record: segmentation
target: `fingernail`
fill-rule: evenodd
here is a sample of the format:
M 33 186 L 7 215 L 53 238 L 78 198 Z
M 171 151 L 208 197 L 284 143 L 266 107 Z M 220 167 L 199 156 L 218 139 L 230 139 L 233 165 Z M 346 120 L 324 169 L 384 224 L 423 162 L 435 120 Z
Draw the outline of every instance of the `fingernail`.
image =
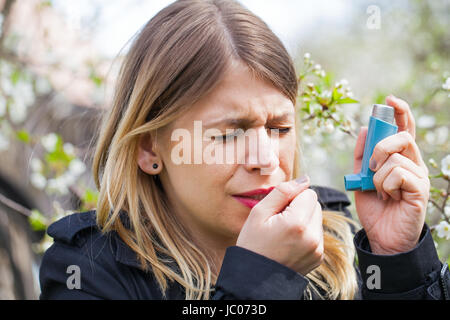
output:
M 306 183 L 309 179 L 310 178 L 306 175 L 303 175 L 302 177 L 295 179 L 295 182 L 298 184 L 302 184 Z
M 370 159 L 369 164 L 369 168 L 373 171 L 375 171 L 377 164 L 375 160 L 374 159 Z

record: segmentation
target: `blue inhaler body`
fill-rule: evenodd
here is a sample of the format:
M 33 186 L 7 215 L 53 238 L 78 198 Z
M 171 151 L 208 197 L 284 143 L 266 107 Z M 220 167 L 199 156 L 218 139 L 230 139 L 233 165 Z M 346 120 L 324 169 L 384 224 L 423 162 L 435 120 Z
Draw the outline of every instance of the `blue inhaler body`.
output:
M 373 178 L 374 172 L 369 167 L 369 161 L 372 155 L 375 145 L 380 141 L 389 136 L 397 133 L 398 127 L 394 123 L 394 108 L 389 106 L 378 104 L 374 104 L 372 112 L 372 116 L 370 117 L 367 135 L 366 137 L 362 165 L 360 173 L 356 174 L 349 174 L 344 176 L 345 185 L 345 189 L 351 191 L 357 190 L 360 191 L 367 191 L 376 189 L 373 183 Z

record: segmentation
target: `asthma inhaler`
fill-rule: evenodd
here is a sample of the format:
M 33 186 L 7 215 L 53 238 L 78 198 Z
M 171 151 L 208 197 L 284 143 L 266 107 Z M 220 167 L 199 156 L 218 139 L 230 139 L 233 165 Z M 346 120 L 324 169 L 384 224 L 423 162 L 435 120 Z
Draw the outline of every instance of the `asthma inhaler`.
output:
M 370 118 L 365 144 L 361 170 L 359 174 L 349 174 L 344 176 L 345 188 L 346 190 L 355 191 L 353 190 L 364 191 L 374 190 L 376 189 L 373 183 L 373 178 L 374 172 L 369 167 L 369 161 L 372 155 L 375 145 L 380 141 L 389 136 L 397 133 L 398 128 L 394 123 L 394 108 L 389 106 L 378 104 L 374 104 L 372 111 L 372 115 Z

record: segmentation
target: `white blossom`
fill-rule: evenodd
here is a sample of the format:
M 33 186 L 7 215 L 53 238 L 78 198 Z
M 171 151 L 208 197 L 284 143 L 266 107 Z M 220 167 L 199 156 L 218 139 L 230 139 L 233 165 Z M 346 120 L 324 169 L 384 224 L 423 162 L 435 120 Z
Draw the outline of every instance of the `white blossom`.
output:
M 312 138 L 310 136 L 306 135 L 302 137 L 303 142 L 306 144 L 311 144 L 312 142 Z
M 49 152 L 53 152 L 55 150 L 58 139 L 57 135 L 55 133 L 51 133 L 41 138 L 41 143 L 45 149 Z
M 331 98 L 332 94 L 332 92 L 328 90 L 324 90 L 326 91 L 323 91 L 322 96 L 326 98 Z
M 2 73 L 2 77 L 0 79 L 0 86 L 2 89 L 3 94 L 7 95 L 9 96 L 13 94 L 14 90 L 14 89 L 13 85 L 9 78 L 9 76 L 8 74 L 3 72 L 3 70 L 2 69 L 1 75 Z M 3 69 L 5 68 L 1 68 Z
M 63 184 L 67 187 L 68 187 L 74 184 L 77 178 L 78 177 L 69 171 L 66 172 L 57 178 L 58 179 L 59 179 L 61 184 Z
M 0 151 L 2 151 L 8 149 L 9 145 L 9 140 L 5 135 L 0 132 Z
M 333 133 L 335 129 L 334 125 L 330 122 L 327 122 L 324 127 L 324 130 L 328 133 Z
M 447 139 L 448 139 L 449 131 L 447 126 L 442 126 L 432 131 L 427 131 L 425 135 L 425 139 L 427 143 L 434 145 L 441 145 L 445 143 L 446 143 Z
M 52 90 L 52 88 L 48 80 L 42 77 L 37 77 L 36 82 L 36 92 L 41 95 L 46 94 Z
M 34 172 L 35 173 L 31 174 L 30 180 L 32 185 L 36 188 L 40 190 L 44 189 L 44 188 L 46 185 L 47 181 L 45 177 L 40 173 Z
M 75 153 L 75 149 L 73 145 L 74 144 L 68 143 L 64 143 L 63 148 L 64 152 L 69 155 L 74 155 Z
M 444 83 L 443 85 L 442 83 L 442 88 L 445 90 L 450 91 L 450 77 L 448 77 Z
M 437 168 L 437 164 L 435 160 L 432 158 L 431 157 L 428 161 L 431 166 L 435 168 Z
M 35 97 L 33 89 L 31 82 L 25 81 L 20 81 L 15 85 L 14 92 L 14 99 L 17 99 L 19 96 L 24 102 L 24 103 L 27 107 L 33 103 L 35 99 Z
M 430 128 L 434 126 L 435 124 L 435 117 L 431 115 L 423 115 L 419 117 L 417 121 L 417 126 L 420 128 Z
M 68 189 L 64 176 L 63 178 L 57 177 L 58 178 L 49 179 L 48 182 L 47 188 L 48 192 L 53 193 L 66 194 L 68 193 Z
M 434 132 L 432 131 L 428 131 L 427 133 L 426 131 L 425 138 L 424 136 L 426 142 L 431 145 L 433 145 L 435 142 L 436 136 Z
M 6 113 L 6 107 L 7 103 L 5 97 L 4 99 L 3 95 L 0 95 L 0 117 L 4 116 Z
M 437 236 L 441 238 L 445 238 L 446 240 L 450 240 L 450 224 L 449 224 L 445 221 L 441 221 L 435 228 L 437 232 Z
M 441 170 L 443 174 L 449 177 L 450 177 L 450 154 L 449 154 L 441 160 Z
M 306 86 L 311 90 L 314 90 L 315 86 L 314 83 L 310 82 L 309 83 L 308 82 Z
M 43 167 L 42 161 L 41 160 L 37 158 L 33 158 L 30 163 L 31 170 L 32 169 L 34 172 L 38 172 L 42 171 Z
M 311 57 L 310 53 L 305 53 L 304 55 L 304 59 L 309 60 Z
M 82 161 L 77 158 L 71 161 L 69 165 L 69 172 L 74 175 L 77 176 L 78 176 L 84 172 L 85 172 L 86 168 L 86 166 Z
M 445 205 L 444 212 L 444 213 L 446 217 L 450 218 L 450 207 L 448 204 L 446 207 Z
M 342 79 L 335 84 L 335 86 L 339 88 L 348 86 L 349 84 L 348 80 L 344 78 L 345 79 Z
M 20 97 L 15 97 L 12 103 L 10 104 L 9 109 L 9 114 L 11 119 L 13 123 L 18 124 L 22 122 L 26 119 L 27 113 L 27 106 L 24 99 Z
M 435 130 L 436 138 L 434 144 L 441 145 L 447 142 L 449 132 L 448 131 L 448 127 L 446 126 L 441 126 Z
M 427 205 L 427 213 L 431 213 L 435 211 L 435 207 L 433 203 L 432 202 L 428 202 Z

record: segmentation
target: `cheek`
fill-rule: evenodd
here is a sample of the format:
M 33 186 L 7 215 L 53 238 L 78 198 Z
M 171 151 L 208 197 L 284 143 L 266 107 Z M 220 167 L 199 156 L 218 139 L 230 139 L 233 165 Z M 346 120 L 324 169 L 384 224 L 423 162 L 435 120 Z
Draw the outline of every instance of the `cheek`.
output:
M 296 140 L 294 135 L 290 136 L 285 138 L 286 139 L 281 139 L 279 143 L 279 154 L 280 168 L 284 171 L 289 174 L 293 171 L 295 155 L 296 147 Z
M 169 174 L 168 178 L 173 189 L 174 200 L 180 203 L 184 209 L 192 215 L 203 215 L 211 216 L 220 206 L 226 196 L 225 191 L 225 187 L 231 171 L 224 165 L 211 165 L 203 164 L 195 165 L 173 165 L 167 168 Z
M 226 185 L 233 175 L 233 166 L 229 165 L 187 165 L 177 169 L 181 172 L 177 175 L 183 179 L 175 179 L 171 182 L 174 187 L 172 201 L 176 201 L 176 206 L 182 218 L 195 228 L 198 227 L 209 230 L 215 233 L 233 237 L 238 235 L 248 215 L 249 211 L 227 193 L 226 192 Z

